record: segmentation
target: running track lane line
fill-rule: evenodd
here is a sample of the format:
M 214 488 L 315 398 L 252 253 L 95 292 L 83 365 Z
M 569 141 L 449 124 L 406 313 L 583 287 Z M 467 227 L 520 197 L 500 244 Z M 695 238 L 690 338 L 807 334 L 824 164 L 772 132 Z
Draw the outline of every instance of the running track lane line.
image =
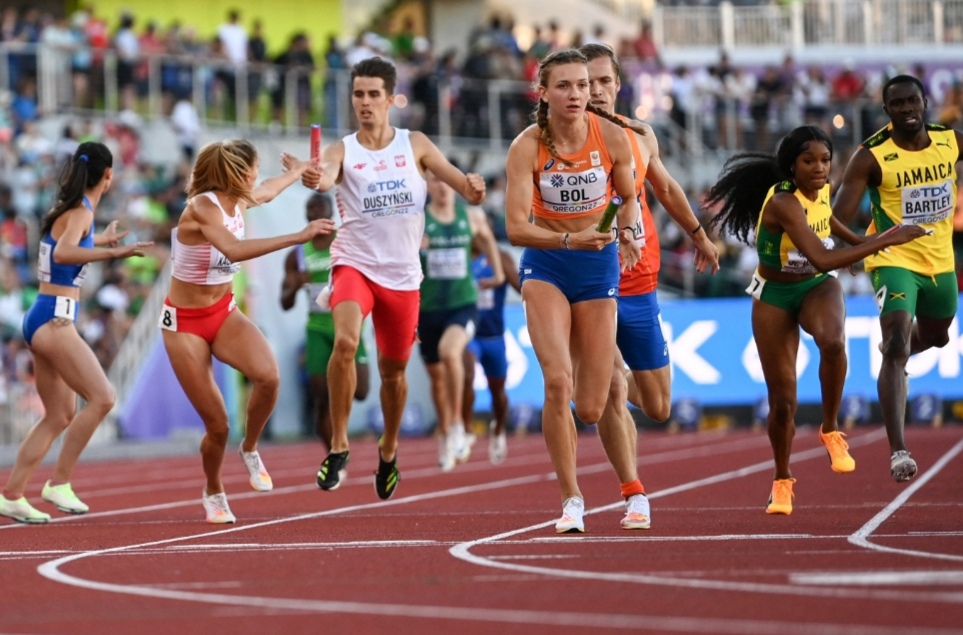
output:
M 494 543 L 502 539 L 550 527 L 554 524 L 554 520 L 455 545 L 448 550 L 453 557 L 480 566 L 525 573 L 577 579 L 604 580 L 622 583 L 634 583 L 698 589 L 838 598 L 842 597 L 897 601 L 932 602 L 963 604 L 963 592 L 922 593 L 908 593 L 904 591 L 893 591 L 797 586 L 789 584 L 752 583 L 699 579 L 688 579 L 641 574 L 609 573 L 558 569 L 498 561 L 471 553 L 471 549 L 475 546 Z M 650 499 L 662 497 L 703 486 L 720 483 L 771 467 L 771 460 L 663 490 L 650 495 Z M 918 481 L 921 486 L 942 469 L 960 450 L 955 446 L 925 474 Z M 818 447 L 792 456 L 794 461 L 806 460 L 825 454 L 824 448 Z M 621 502 L 585 511 L 587 515 L 614 509 L 622 505 Z M 963 440 L 958 446 L 963 447 Z M 577 541 L 578 537 L 570 537 Z
M 939 635 L 953 633 L 952 630 L 929 628 L 904 628 L 847 626 L 835 624 L 807 624 L 692 618 L 669 618 L 657 616 L 606 614 L 566 613 L 522 610 L 498 610 L 407 605 L 393 605 L 272 598 L 180 591 L 150 587 L 115 584 L 91 581 L 64 573 L 60 567 L 74 560 L 217 535 L 206 533 L 76 554 L 45 563 L 37 571 L 49 579 L 66 585 L 100 591 L 164 599 L 257 607 L 278 610 L 372 614 L 420 618 L 436 618 L 504 623 L 620 628 L 636 630 L 641 619 L 650 627 L 670 631 L 763 634 L 779 632 L 789 635 L 808 635 L 815 628 L 828 635 L 841 634 L 853 635 L 900 634 Z M 469 491 L 493 488 L 493 483 L 480 486 L 466 487 L 379 503 L 367 504 L 284 519 L 279 519 L 225 530 L 217 533 L 228 533 L 343 512 L 463 494 Z M 832 596 L 877 597 L 886 594 L 887 599 L 917 600 L 933 597 L 929 594 L 916 598 L 904 592 L 891 597 L 885 593 L 842 593 L 835 591 Z M 720 482 L 769 468 L 770 461 L 722 474 L 715 480 Z M 714 479 L 702 479 L 690 485 L 684 485 L 658 495 L 663 496 L 713 482 Z M 797 455 L 796 460 L 805 460 L 824 454 L 821 447 Z M 500 487 L 526 481 L 546 479 L 549 475 L 519 478 L 495 486 Z M 548 570 L 547 575 L 558 576 L 558 571 Z
M 890 503 L 863 526 L 848 538 L 848 542 L 856 546 L 874 551 L 962 562 L 963 556 L 928 552 L 884 546 L 873 543 L 869 539 L 876 529 L 901 507 L 914 493 L 920 489 L 948 463 L 963 450 L 963 440 L 961 440 L 935 463 L 932 468 L 922 475 L 903 491 Z
M 706 456 L 745 450 L 764 443 L 768 445 L 768 439 L 761 436 L 756 438 L 738 439 L 715 445 L 707 444 L 701 445 L 694 449 L 680 450 L 668 450 L 651 455 L 647 459 L 646 466 L 650 467 L 659 463 L 669 462 L 678 457 Z M 59 523 L 81 522 L 85 519 L 136 514 L 174 508 L 198 505 L 198 498 L 194 497 L 186 500 L 174 501 L 130 508 L 123 508 L 77 515 L 68 515 L 55 517 L 50 520 L 50 524 Z M 276 488 L 271 491 L 272 496 L 318 490 L 313 480 L 310 484 L 292 485 Z M 413 468 L 404 472 L 406 479 L 438 476 L 442 474 L 437 467 L 427 467 Z M 611 465 L 607 460 L 578 468 L 579 475 L 596 473 L 611 469 Z M 883 436 L 877 430 L 850 441 L 851 447 L 858 447 L 875 441 Z M 247 491 L 229 495 L 230 501 L 263 497 L 266 492 Z M 22 530 L 26 526 L 18 523 L 0 524 L 0 530 Z M 149 486 L 151 490 L 168 489 L 168 484 L 156 483 Z M 555 480 L 554 471 L 544 474 L 544 480 Z M 508 486 L 516 484 L 513 480 L 494 482 L 496 486 L 503 482 Z M 349 482 L 345 485 L 361 486 L 360 482 Z M 126 492 L 143 490 L 139 488 L 127 488 Z M 526 467 L 535 463 L 526 461 L 521 466 Z M 238 480 L 247 480 L 246 476 L 242 477 L 238 476 Z M 96 497 L 98 493 L 94 492 L 90 497 Z M 196 484 L 198 480 L 194 479 L 191 483 Z M 519 467 L 516 463 L 512 468 Z

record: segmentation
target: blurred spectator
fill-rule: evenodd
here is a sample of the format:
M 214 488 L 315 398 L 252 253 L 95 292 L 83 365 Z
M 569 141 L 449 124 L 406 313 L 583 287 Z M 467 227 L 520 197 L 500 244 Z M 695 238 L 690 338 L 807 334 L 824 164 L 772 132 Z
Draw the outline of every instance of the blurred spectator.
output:
M 636 58 L 642 62 L 654 62 L 657 66 L 661 68 L 662 64 L 658 49 L 652 31 L 651 23 L 647 20 L 642 20 L 640 27 L 640 31 L 638 35 L 632 42 L 632 50 Z
M 117 53 L 117 87 L 120 92 L 122 109 L 134 111 L 136 102 L 136 70 L 140 56 L 140 41 L 133 29 L 135 22 L 133 15 L 125 13 L 121 16 L 119 28 L 113 39 L 113 45 Z
M 772 146 L 770 125 L 771 121 L 773 104 L 777 98 L 782 88 L 782 81 L 777 67 L 769 65 L 764 70 L 762 76 L 758 78 L 756 88 L 753 93 L 749 110 L 754 125 L 755 149 L 759 151 L 770 153 L 775 151 Z
M 267 44 L 263 34 L 263 23 L 259 18 L 253 22 L 251 35 L 248 40 L 248 83 L 249 117 L 251 121 L 259 121 L 260 99 L 262 90 L 265 86 L 264 78 L 267 71 L 269 62 L 267 52 Z
M 939 111 L 937 118 L 937 122 L 948 127 L 957 128 L 963 127 L 963 82 L 957 80 L 947 93 L 942 107 Z
M 28 227 L 22 218 L 18 217 L 16 208 L 14 207 L 11 188 L 4 183 L 0 183 L 0 258 L 9 263 L 18 277 L 18 281 L 22 284 L 28 282 L 32 276 L 29 261 L 28 238 Z
M 275 62 L 279 67 L 280 81 L 272 96 L 272 102 L 274 110 L 273 116 L 276 121 L 285 121 L 283 109 L 285 103 L 293 99 L 295 105 L 296 125 L 307 125 L 311 104 L 311 74 L 315 67 L 314 58 L 310 51 L 310 43 L 306 33 L 300 32 L 293 36 L 287 50 L 276 58 Z
M 552 50 L 551 42 L 545 38 L 541 26 L 535 25 L 533 28 L 533 40 L 529 48 L 528 53 L 538 61 Z
M 194 157 L 201 128 L 200 117 L 193 102 L 187 95 L 177 100 L 172 110 L 170 121 L 176 133 L 183 157 L 188 162 L 192 162 Z
M 391 38 L 393 53 L 396 58 L 402 60 L 410 60 L 414 55 L 414 42 L 417 35 L 415 31 L 414 22 L 410 16 L 405 16 L 400 28 Z
M 22 76 L 17 90 L 10 105 L 10 110 L 14 126 L 14 133 L 19 134 L 23 132 L 27 122 L 33 122 L 38 120 L 40 115 L 37 94 L 36 78 L 29 76 Z
M 326 67 L 323 85 L 325 117 L 325 125 L 336 130 L 341 130 L 346 124 L 340 118 L 341 109 L 349 107 L 350 103 L 348 98 L 349 88 L 347 82 L 344 83 L 343 94 L 343 104 L 339 100 L 338 78 L 341 77 L 344 81 L 344 71 L 348 69 L 345 52 L 341 48 L 335 35 L 331 34 L 328 41 L 328 47 L 324 54 Z
M 810 65 L 804 77 L 797 83 L 795 100 L 803 105 L 804 123 L 818 126 L 829 133 L 829 106 L 831 87 L 820 67 L 814 65 Z

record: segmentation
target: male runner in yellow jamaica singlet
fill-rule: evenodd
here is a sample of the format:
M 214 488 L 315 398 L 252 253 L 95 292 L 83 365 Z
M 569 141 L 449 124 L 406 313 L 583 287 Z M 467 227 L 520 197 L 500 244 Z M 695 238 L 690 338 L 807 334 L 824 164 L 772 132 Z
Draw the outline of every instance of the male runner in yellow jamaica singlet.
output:
M 871 275 L 880 312 L 882 362 L 878 380 L 878 394 L 891 451 L 891 474 L 898 483 L 910 480 L 918 470 L 904 443 L 904 424 L 908 387 L 904 368 L 910 355 L 948 344 L 948 330 L 956 314 L 958 297 L 952 242 L 952 221 L 957 199 L 957 163 L 962 159 L 963 133 L 925 121 L 927 102 L 923 85 L 916 77 L 901 74 L 887 81 L 882 90 L 883 108 L 891 123 L 862 143 L 849 162 L 833 206 L 835 215 L 845 224 L 851 220 L 865 191 L 869 189 L 873 221 L 868 233 L 882 232 L 900 223 L 921 225 L 930 233 L 912 242 L 889 248 L 865 259 L 865 268 Z

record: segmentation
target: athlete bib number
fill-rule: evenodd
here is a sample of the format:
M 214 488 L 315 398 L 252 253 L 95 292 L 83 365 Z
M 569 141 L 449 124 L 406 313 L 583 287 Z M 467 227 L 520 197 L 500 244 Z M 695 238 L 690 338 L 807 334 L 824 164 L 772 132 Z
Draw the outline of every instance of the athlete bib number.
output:
M 448 248 L 444 249 L 430 249 L 427 255 L 428 277 L 437 280 L 451 280 L 465 278 L 468 273 L 467 255 L 464 248 Z
M 955 205 L 952 188 L 952 181 L 947 180 L 941 183 L 916 187 L 904 187 L 901 192 L 902 219 L 904 223 L 916 225 L 933 224 L 946 219 L 953 213 Z
M 477 308 L 480 310 L 490 310 L 495 308 L 495 289 L 491 288 L 487 288 L 485 289 L 479 289 L 477 295 Z
M 308 295 L 310 300 L 309 305 L 309 311 L 315 313 L 330 313 L 330 306 L 326 299 L 323 303 L 318 300 L 324 292 L 328 289 L 328 283 L 312 283 L 307 286 Z M 328 292 L 328 297 L 330 296 L 330 292 Z
M 177 330 L 177 309 L 168 305 L 164 305 L 161 312 L 159 323 L 160 328 L 163 329 L 176 332 Z
M 57 296 L 54 309 L 54 317 L 61 318 L 65 318 L 74 321 L 76 318 L 76 301 L 69 297 Z
M 757 300 L 761 300 L 762 294 L 766 281 L 759 276 L 758 272 L 754 272 L 750 283 L 745 292 Z

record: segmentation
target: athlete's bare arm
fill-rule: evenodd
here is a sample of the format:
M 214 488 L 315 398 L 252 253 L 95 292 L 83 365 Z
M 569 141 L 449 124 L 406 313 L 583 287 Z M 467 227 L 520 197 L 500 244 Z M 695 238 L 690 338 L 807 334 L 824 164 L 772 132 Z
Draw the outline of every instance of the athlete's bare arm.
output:
M 763 220 L 767 228 L 773 231 L 783 230 L 799 250 L 818 271 L 826 272 L 848 266 L 886 247 L 911 241 L 925 234 L 925 230 L 918 226 L 903 226 L 894 231 L 878 235 L 856 246 L 833 249 L 827 249 L 820 238 L 813 232 L 806 221 L 806 215 L 795 195 L 786 193 L 780 193 L 773 196 L 766 205 Z
M 505 278 L 498 246 L 490 227 L 484 210 L 477 207 L 471 207 L 467 210 L 471 226 L 473 243 L 475 248 L 486 256 L 493 271 L 493 277 L 477 281 L 479 288 L 495 288 L 504 283 Z
M 517 265 L 511 253 L 504 249 L 500 249 L 500 254 L 502 266 L 507 281 L 517 292 L 521 293 L 521 284 Z
M 635 189 L 635 176 L 632 168 L 634 156 L 628 139 L 621 127 L 609 121 L 601 119 L 599 121 L 604 140 L 613 164 L 611 177 L 616 191 L 623 201 L 617 216 L 617 224 L 622 267 L 623 271 L 632 269 L 641 257 L 641 252 L 631 229 L 635 227 L 639 221 L 640 210 Z
M 77 265 L 117 258 L 124 258 L 132 256 L 142 256 L 145 248 L 151 246 L 153 242 L 140 242 L 129 245 L 120 245 L 113 247 L 91 249 L 79 246 L 79 243 L 90 229 L 93 218 L 93 213 L 85 207 L 79 206 L 64 213 L 55 223 L 52 232 L 57 243 L 52 254 L 53 260 L 58 264 Z
M 304 171 L 311 165 L 311 161 L 302 161 L 290 153 L 284 152 L 280 158 L 283 170 L 281 174 L 266 179 L 256 186 L 252 192 L 252 198 L 259 204 L 264 204 L 273 200 L 284 190 L 301 178 Z
M 843 224 L 847 225 L 851 222 L 857 211 L 863 196 L 868 187 L 876 187 L 881 183 L 882 175 L 879 165 L 872 153 L 862 145 L 851 158 L 845 170 L 842 183 L 833 201 L 833 213 Z
M 281 292 L 280 301 L 283 310 L 287 311 L 295 305 L 297 292 L 302 288 L 306 281 L 306 272 L 302 272 L 298 266 L 297 249 L 292 249 L 285 258 L 284 273 Z
M 479 205 L 484 201 L 486 186 L 483 177 L 475 173 L 466 174 L 452 164 L 427 136 L 420 132 L 414 131 L 410 134 L 411 144 L 422 175 L 429 170 L 443 182 L 450 186 L 472 205 Z
M 320 163 L 313 163 L 307 167 L 301 176 L 302 184 L 306 187 L 322 192 L 327 192 L 335 185 L 341 182 L 342 174 L 342 167 L 345 151 L 344 143 L 341 139 L 334 143 L 325 147 L 322 151 Z
M 232 262 L 242 262 L 288 247 L 307 242 L 317 235 L 331 233 L 336 227 L 331 219 L 320 219 L 312 221 L 299 232 L 266 238 L 240 240 L 223 225 L 221 208 L 206 197 L 195 197 L 190 201 L 184 214 L 191 223 L 184 228 L 189 227 L 196 230 L 205 242 L 209 242 Z
M 635 133 L 635 139 L 642 151 L 643 158 L 647 158 L 646 171 L 646 181 L 652 186 L 655 197 L 666 210 L 669 215 L 689 236 L 696 250 L 695 264 L 698 271 L 713 274 L 719 270 L 719 255 L 717 247 L 703 230 L 698 229 L 700 221 L 693 211 L 683 189 L 668 172 L 661 160 L 657 138 L 649 125 L 642 122 L 633 122 L 647 131 L 645 135 Z

